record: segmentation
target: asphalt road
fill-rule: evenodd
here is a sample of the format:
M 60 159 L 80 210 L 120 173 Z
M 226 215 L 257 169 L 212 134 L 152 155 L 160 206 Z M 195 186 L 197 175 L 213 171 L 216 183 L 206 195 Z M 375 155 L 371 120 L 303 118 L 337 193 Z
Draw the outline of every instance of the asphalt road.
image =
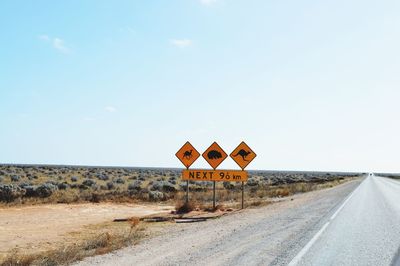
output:
M 153 237 L 135 246 L 126 248 L 113 253 L 85 259 L 77 265 L 277 265 L 386 265 L 395 264 L 397 253 L 400 246 L 400 182 L 380 177 L 368 177 L 363 180 L 349 182 L 333 188 L 298 195 L 286 199 L 278 203 L 259 208 L 251 209 L 204 223 L 182 224 L 166 228 L 160 235 Z
M 314 237 L 298 254 L 292 261 L 290 265 L 388 265 L 395 264 L 399 265 L 398 251 L 400 247 L 400 181 L 390 179 L 382 177 L 370 176 L 363 181 L 361 185 L 357 188 L 341 207 L 335 212 Z

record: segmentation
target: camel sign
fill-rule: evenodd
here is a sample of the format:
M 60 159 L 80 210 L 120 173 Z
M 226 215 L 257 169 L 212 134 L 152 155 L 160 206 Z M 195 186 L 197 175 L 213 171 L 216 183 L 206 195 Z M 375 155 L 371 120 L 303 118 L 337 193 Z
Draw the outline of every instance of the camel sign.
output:
M 230 157 L 239 165 L 242 170 L 256 157 L 256 155 L 245 142 L 241 142 L 237 148 L 230 154 Z
M 189 143 L 191 142 L 186 142 L 178 151 L 176 154 L 176 157 L 184 164 L 186 168 L 188 168 L 200 157 L 200 153 Z
M 215 142 L 202 154 L 203 157 L 210 165 L 214 170 L 228 157 L 227 155 L 221 147 Z

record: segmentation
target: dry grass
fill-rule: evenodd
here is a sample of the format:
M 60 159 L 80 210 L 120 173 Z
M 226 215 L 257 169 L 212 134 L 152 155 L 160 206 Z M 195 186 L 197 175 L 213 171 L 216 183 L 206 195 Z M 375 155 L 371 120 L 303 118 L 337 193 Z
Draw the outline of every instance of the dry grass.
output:
M 83 238 L 74 243 L 69 244 L 56 247 L 55 249 L 44 252 L 26 254 L 24 250 L 13 250 L 0 264 L 1 266 L 28 265 L 44 265 L 48 266 L 53 265 L 62 265 L 71 263 L 82 259 L 89 256 L 105 254 L 117 249 L 136 243 L 146 235 L 144 233 L 145 227 L 139 226 L 139 218 L 134 217 L 122 225 L 98 225 L 92 229 L 89 238 L 86 233 L 79 236 Z M 108 228 L 108 231 L 99 230 L 95 234 L 97 228 L 104 228 L 104 227 Z
M 245 195 L 245 206 L 263 206 L 271 203 L 271 198 L 278 198 L 287 197 L 295 194 L 333 187 L 338 185 L 356 179 L 354 178 L 346 178 L 322 183 L 306 182 L 293 183 L 275 186 L 265 186 L 249 187 L 245 188 L 244 197 Z M 224 207 L 221 205 L 217 208 L 222 208 L 222 209 L 232 207 L 237 208 L 241 207 L 241 189 L 231 190 L 224 189 L 221 185 L 217 184 L 216 199 L 218 204 L 223 203 Z M 217 211 L 213 209 L 211 204 L 213 199 L 213 194 L 212 189 L 205 191 L 190 191 L 190 199 L 191 209 L 197 209 L 207 211 Z M 186 193 L 181 192 L 176 197 L 177 201 L 176 210 L 181 206 Z
M 175 209 L 177 214 L 183 214 L 188 213 L 194 210 L 196 205 L 193 201 L 185 202 L 187 201 L 178 200 L 175 205 Z

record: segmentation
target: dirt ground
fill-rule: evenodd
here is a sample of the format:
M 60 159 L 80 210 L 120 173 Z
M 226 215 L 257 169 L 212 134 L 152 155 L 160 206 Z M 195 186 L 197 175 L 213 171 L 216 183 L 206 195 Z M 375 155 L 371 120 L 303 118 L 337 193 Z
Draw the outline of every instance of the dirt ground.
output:
M 111 221 L 116 218 L 140 217 L 158 213 L 167 213 L 174 209 L 173 206 L 164 205 L 149 205 L 100 203 L 98 204 L 58 204 L 5 208 L 0 208 L 0 257 L 4 256 L 13 249 L 36 250 L 46 250 L 56 243 L 64 243 L 73 240 L 73 236 L 89 226 Z

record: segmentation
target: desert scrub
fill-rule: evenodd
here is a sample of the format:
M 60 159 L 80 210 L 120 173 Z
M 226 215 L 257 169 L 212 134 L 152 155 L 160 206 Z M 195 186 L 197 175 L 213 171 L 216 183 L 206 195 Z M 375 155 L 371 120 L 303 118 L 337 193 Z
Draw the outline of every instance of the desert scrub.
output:
M 86 257 L 105 254 L 123 247 L 135 244 L 145 237 L 146 226 L 139 224 L 139 220 L 133 217 L 126 223 L 121 224 L 111 223 L 97 225 L 96 227 L 102 228 L 106 228 L 106 230 L 94 231 L 98 229 L 96 228 L 89 229 L 92 231 L 89 236 L 82 232 L 82 238 L 73 243 L 66 245 L 60 245 L 55 247 L 54 249 L 43 252 L 32 253 L 28 253 L 24 250 L 15 249 L 11 251 L 9 255 L 0 262 L 0 266 L 27 265 L 65 265 L 82 259 Z
M 0 165 L 0 204 L 6 205 L 51 203 L 63 202 L 112 201 L 124 202 L 141 201 L 161 201 L 180 198 L 181 194 L 186 191 L 186 181 L 181 180 L 181 170 L 177 169 L 120 168 L 59 166 L 34 166 Z M 334 181 L 348 180 L 359 175 L 355 173 L 347 174 L 308 172 L 285 172 L 249 171 L 249 180 L 245 184 L 246 195 L 253 197 L 282 197 L 319 188 L 318 184 L 323 186 L 327 184 L 334 185 Z M 240 197 L 241 183 L 226 182 L 217 184 L 217 195 L 219 201 L 237 201 Z M 202 181 L 190 181 L 190 193 L 193 198 L 207 202 L 212 200 L 212 182 Z

